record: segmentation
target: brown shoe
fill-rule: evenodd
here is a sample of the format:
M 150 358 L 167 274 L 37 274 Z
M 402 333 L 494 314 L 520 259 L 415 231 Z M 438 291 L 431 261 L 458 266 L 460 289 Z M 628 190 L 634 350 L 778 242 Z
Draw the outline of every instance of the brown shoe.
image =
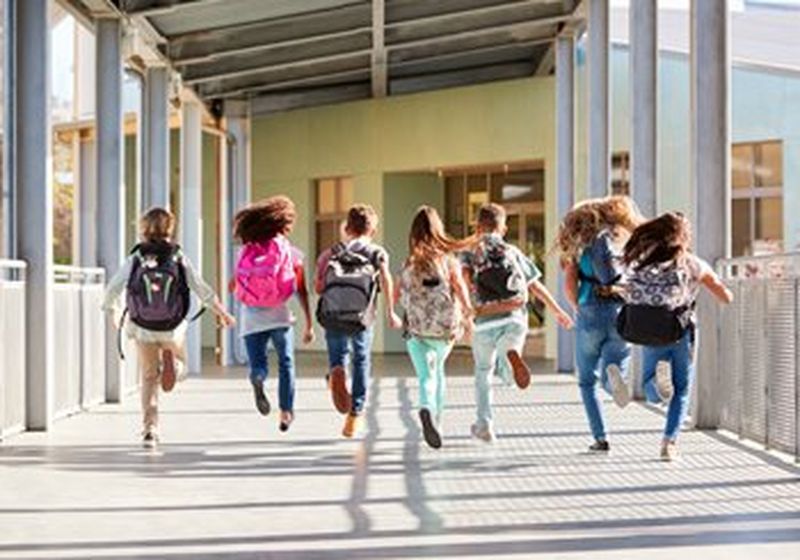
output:
M 164 392 L 169 392 L 174 388 L 176 381 L 176 374 L 175 359 L 172 350 L 166 349 L 162 353 L 161 386 Z
M 346 418 L 342 433 L 343 436 L 348 439 L 359 436 L 361 432 L 363 423 L 362 418 L 360 415 L 353 413 L 349 413 Z
M 347 389 L 346 382 L 346 374 L 343 367 L 337 366 L 332 369 L 329 378 L 328 383 L 334 405 L 337 411 L 342 414 L 347 414 L 351 409 L 352 404 L 351 397 Z
M 531 373 L 529 368 L 516 350 L 509 350 L 507 353 L 507 357 L 511 365 L 515 382 L 520 389 L 525 389 L 530 385 L 531 379 Z

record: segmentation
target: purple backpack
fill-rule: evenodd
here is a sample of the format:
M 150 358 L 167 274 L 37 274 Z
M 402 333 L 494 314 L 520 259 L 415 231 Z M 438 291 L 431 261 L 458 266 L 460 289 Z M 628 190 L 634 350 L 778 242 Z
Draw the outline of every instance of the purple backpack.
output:
M 189 288 L 179 246 L 164 242 L 139 244 L 132 250 L 133 264 L 127 287 L 127 313 L 134 324 L 151 331 L 171 331 L 183 322 L 189 311 L 191 301 Z

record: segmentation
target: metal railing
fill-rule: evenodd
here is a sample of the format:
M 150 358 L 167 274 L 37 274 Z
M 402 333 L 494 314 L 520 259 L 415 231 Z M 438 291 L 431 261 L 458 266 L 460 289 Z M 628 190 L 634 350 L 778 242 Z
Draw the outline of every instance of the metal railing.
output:
M 56 265 L 54 269 L 55 345 L 55 360 L 54 399 L 56 416 L 63 416 L 104 401 L 105 396 L 105 346 L 106 342 L 105 319 L 101 309 L 105 280 L 105 271 L 101 268 L 88 268 Z
M 0 347 L 0 437 L 23 430 L 25 425 L 26 398 L 25 331 L 25 293 L 26 287 L 25 278 L 27 266 L 23 261 L 0 260 L 0 339 L 2 343 Z
M 735 303 L 719 308 L 719 348 L 721 413 L 720 427 L 773 449 L 793 454 L 800 461 L 800 252 L 771 256 L 727 259 L 718 262 L 718 274 L 734 293 Z

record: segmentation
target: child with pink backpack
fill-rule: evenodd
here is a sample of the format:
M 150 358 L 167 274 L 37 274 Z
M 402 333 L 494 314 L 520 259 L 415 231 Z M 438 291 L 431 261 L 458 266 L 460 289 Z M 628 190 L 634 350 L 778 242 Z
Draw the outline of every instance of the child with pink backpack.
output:
M 263 388 L 268 374 L 267 347 L 271 342 L 278 356 L 279 382 L 280 431 L 287 431 L 294 419 L 295 373 L 294 352 L 294 317 L 287 303 L 297 292 L 305 319 L 304 342 L 308 344 L 315 340 L 303 265 L 303 254 L 287 240 L 296 219 L 296 210 L 293 202 L 285 196 L 275 196 L 251 205 L 237 213 L 234 222 L 234 235 L 243 245 L 240 251 L 233 286 L 235 297 L 242 303 L 241 334 L 244 338 L 250 369 L 250 378 L 253 388 L 256 407 L 259 413 L 266 416 L 270 411 L 270 404 Z

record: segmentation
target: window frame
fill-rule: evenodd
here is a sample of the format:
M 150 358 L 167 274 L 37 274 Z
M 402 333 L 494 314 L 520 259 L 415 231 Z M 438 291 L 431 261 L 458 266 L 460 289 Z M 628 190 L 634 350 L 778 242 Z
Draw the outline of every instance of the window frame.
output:
M 344 207 L 344 198 L 343 194 L 345 181 L 349 181 L 352 187 L 354 188 L 353 176 L 347 175 L 341 175 L 337 176 L 321 177 L 313 179 L 314 217 L 314 231 L 313 231 L 315 251 L 317 258 L 326 247 L 320 247 L 319 228 L 321 224 L 328 224 L 332 222 L 340 226 L 347 218 L 348 209 Z M 320 190 L 321 184 L 326 181 L 334 181 L 334 206 L 337 210 L 333 212 L 320 212 Z

